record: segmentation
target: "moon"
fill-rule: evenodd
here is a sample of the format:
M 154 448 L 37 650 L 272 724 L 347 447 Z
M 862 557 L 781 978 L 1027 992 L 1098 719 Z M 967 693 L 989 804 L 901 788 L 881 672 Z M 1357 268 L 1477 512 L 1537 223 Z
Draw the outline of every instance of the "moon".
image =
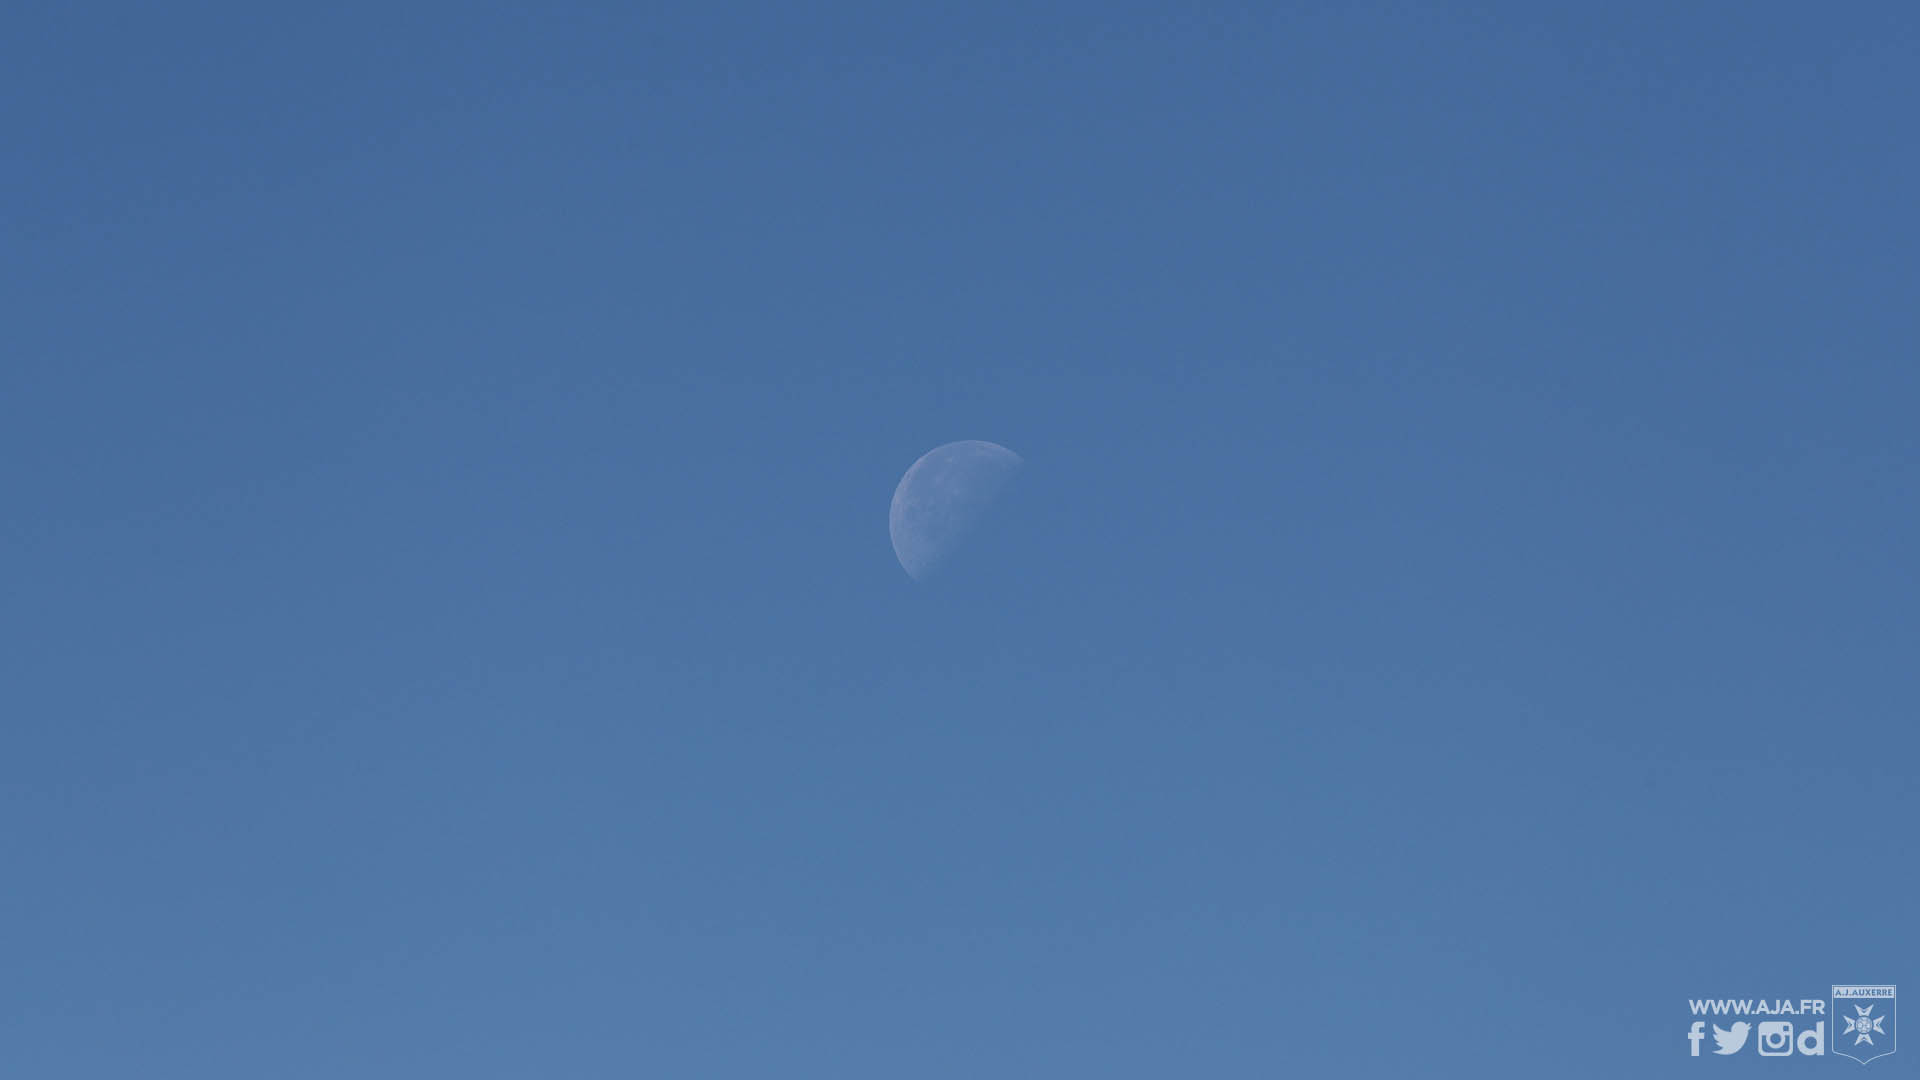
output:
M 975 439 L 942 444 L 922 456 L 904 473 L 895 490 L 890 508 L 889 525 L 893 549 L 902 567 L 915 581 L 930 578 L 959 549 L 1024 463 L 1020 456 L 999 444 Z

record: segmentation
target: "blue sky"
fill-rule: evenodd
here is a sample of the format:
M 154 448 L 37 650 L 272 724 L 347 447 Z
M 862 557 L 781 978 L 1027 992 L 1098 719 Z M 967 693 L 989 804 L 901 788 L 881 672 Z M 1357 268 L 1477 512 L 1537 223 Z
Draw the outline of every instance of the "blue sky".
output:
M 1620 4 L 1569 12 L 1532 5 L 588 5 L 70 6 L 14 14 L 0 49 L 7 355 L 1 366 L 0 1074 L 38 1077 L 1687 1075 L 1763 1065 L 1687 1059 L 1688 997 L 1821 997 L 1832 982 L 1919 982 L 1914 926 L 1916 505 L 1916 16 L 1912 5 Z M 960 576 L 918 586 L 894 562 L 886 529 L 892 485 L 922 452 L 957 438 L 998 441 L 1027 460 L 1020 488 Z M 1798 1060 L 1763 1067 L 1807 1074 L 1854 1064 Z

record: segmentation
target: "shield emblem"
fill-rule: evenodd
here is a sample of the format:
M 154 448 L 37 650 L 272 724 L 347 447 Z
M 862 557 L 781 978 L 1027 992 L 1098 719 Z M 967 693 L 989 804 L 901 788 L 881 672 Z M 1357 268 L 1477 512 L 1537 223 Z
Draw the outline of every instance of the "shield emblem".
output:
M 1832 989 L 1831 1007 L 1832 1029 L 1832 1052 L 1865 1064 L 1894 1052 L 1897 1046 L 1896 987 L 1891 985 L 1834 985 Z

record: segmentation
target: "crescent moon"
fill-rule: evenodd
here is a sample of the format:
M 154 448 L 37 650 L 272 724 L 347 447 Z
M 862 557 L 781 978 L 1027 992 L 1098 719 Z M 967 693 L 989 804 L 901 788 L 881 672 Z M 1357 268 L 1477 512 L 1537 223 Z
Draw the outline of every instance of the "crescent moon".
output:
M 934 575 L 972 533 L 1024 461 L 1018 454 L 996 443 L 966 439 L 936 447 L 915 461 L 898 483 L 891 502 L 889 526 L 893 549 L 903 569 L 917 581 Z

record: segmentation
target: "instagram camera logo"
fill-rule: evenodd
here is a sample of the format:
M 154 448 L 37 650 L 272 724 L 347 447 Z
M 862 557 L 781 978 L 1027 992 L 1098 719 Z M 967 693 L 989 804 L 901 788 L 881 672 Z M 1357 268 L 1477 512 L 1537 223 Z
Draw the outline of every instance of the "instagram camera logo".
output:
M 1794 1029 L 1791 1022 L 1781 1021 L 1762 1021 L 1757 1026 L 1758 1053 L 1762 1056 L 1787 1056 L 1793 1054 L 1793 1037 Z

